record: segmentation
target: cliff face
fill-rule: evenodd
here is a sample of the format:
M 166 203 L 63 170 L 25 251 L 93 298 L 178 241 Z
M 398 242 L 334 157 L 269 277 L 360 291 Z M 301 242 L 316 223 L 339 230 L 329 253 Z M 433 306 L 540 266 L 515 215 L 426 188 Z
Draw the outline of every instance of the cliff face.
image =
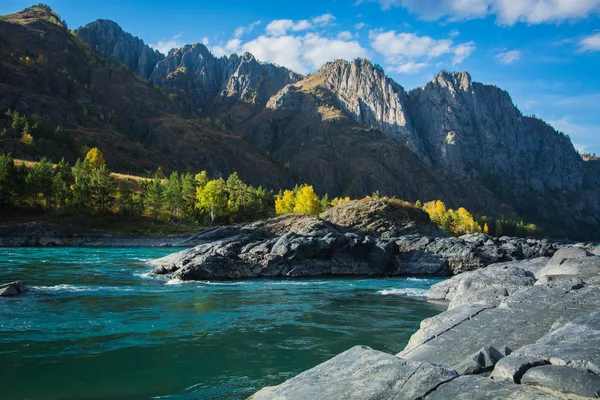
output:
M 336 61 L 325 65 L 317 74 L 322 76 L 325 82 L 325 86 L 333 92 L 337 97 L 344 110 L 349 113 L 356 122 L 363 125 L 377 127 L 389 137 L 401 143 L 406 145 L 423 159 L 428 162 L 428 157 L 407 113 L 407 105 L 408 97 L 403 87 L 386 76 L 383 70 L 367 60 L 357 59 L 351 63 L 344 61 Z
M 523 116 L 513 104 L 508 93 L 493 86 L 473 82 L 468 73 L 451 73 L 441 72 L 426 86 L 411 91 L 409 98 L 409 107 L 411 118 L 425 145 L 427 153 L 435 168 L 477 178 L 495 178 L 540 193 L 550 190 L 564 190 L 571 191 L 581 189 L 583 182 L 583 163 L 567 137 L 557 132 L 543 121 Z
M 152 82 L 170 92 L 184 94 L 184 100 L 188 105 L 205 113 L 209 111 L 221 111 L 239 102 L 251 105 L 256 109 L 263 108 L 269 98 L 275 94 L 286 85 L 300 80 L 302 76 L 282 67 L 271 64 L 258 62 L 251 54 L 247 53 L 240 56 L 234 54 L 228 57 L 215 58 L 203 44 L 185 45 L 179 49 L 173 49 L 165 59 L 158 62 L 150 78 Z
M 157 62 L 163 59 L 164 55 L 145 44 L 143 40 L 133 36 L 129 33 L 124 32 L 120 26 L 112 21 L 106 20 L 98 20 L 76 30 L 76 35 L 89 44 L 93 48 L 100 52 L 105 58 L 118 61 L 124 64 L 126 68 L 145 79 L 149 78 Z

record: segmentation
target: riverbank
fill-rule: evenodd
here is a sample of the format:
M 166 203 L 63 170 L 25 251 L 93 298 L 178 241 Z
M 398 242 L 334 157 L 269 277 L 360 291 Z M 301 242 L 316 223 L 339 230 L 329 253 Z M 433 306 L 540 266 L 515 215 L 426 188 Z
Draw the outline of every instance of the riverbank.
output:
M 193 246 L 194 242 L 188 242 L 192 233 L 168 234 L 151 233 L 147 234 L 126 233 L 61 225 L 40 221 L 32 221 L 0 226 L 0 247 L 43 247 L 66 246 L 113 247 L 184 247 Z
M 264 388 L 252 396 L 251 400 L 316 398 L 323 399 L 482 399 L 561 399 L 598 398 L 600 394 L 600 248 L 590 248 L 567 247 L 558 250 L 552 257 L 496 264 L 474 271 L 464 273 L 433 286 L 426 294 L 429 299 L 449 301 L 449 309 L 434 317 L 423 320 L 420 328 L 402 351 L 395 355 L 374 350 L 366 346 L 357 346 L 277 386 Z

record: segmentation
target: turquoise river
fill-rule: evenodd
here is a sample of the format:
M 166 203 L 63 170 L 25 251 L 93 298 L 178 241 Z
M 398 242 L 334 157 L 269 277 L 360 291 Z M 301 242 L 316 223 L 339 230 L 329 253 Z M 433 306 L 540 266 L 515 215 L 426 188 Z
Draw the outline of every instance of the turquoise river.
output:
M 153 278 L 144 262 L 178 250 L 170 248 L 0 248 L 0 283 L 22 279 L 32 289 L 22 296 L 0 299 L 0 395 L 1 399 L 243 399 L 264 386 L 277 384 L 359 343 L 392 353 L 401 350 L 418 327 L 421 320 L 442 312 L 444 306 L 428 303 L 420 295 L 437 280 L 416 278 L 267 280 L 185 283 Z

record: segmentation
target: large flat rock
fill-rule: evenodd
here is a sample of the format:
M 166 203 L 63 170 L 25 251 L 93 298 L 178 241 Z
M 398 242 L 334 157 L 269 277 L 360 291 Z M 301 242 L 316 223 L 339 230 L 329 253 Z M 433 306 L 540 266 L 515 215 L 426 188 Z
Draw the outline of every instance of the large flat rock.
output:
M 426 363 L 404 360 L 389 354 L 373 350 L 366 346 L 357 346 L 277 386 L 264 388 L 249 398 L 253 400 L 281 399 L 292 400 L 313 399 L 328 400 L 332 399 L 359 400 L 379 399 L 412 400 L 422 397 L 443 383 L 452 380 L 458 376 L 456 372 Z
M 591 372 L 585 372 L 564 366 L 546 365 L 542 365 L 528 370 L 521 379 L 521 383 L 525 385 L 535 386 L 549 388 L 563 393 L 574 394 L 585 397 L 596 398 L 600 397 L 600 376 Z
M 546 359 L 554 365 L 564 365 L 585 371 L 590 371 L 600 375 L 600 312 L 592 312 L 592 313 L 582 316 L 548 333 L 532 344 L 526 345 L 515 350 L 514 355 L 531 356 Z M 594 311 L 600 309 L 597 305 Z
M 425 400 L 508 400 L 549 400 L 564 399 L 564 397 L 545 392 L 532 387 L 523 386 L 501 381 L 496 381 L 488 378 L 477 376 L 462 376 L 442 385 L 425 397 Z
M 411 339 L 407 348 L 397 355 L 410 360 L 434 363 L 450 369 L 464 368 L 464 360 L 473 360 L 482 349 L 492 347 L 505 355 L 522 346 L 534 343 L 552 330 L 578 317 L 600 309 L 600 290 L 592 287 L 573 287 L 569 285 L 547 285 L 543 286 L 529 286 L 518 290 L 500 304 L 498 308 L 468 308 L 464 306 L 449 310 L 431 321 L 423 321 L 424 328 L 415 333 L 416 339 Z
M 503 299 L 522 287 L 534 285 L 535 280 L 532 273 L 521 268 L 519 268 L 520 262 L 509 263 L 489 266 L 485 268 L 474 271 L 462 273 L 435 285 L 426 293 L 426 297 L 435 300 L 446 300 L 450 301 L 449 309 L 451 309 L 459 305 L 489 304 L 495 306 L 499 305 Z

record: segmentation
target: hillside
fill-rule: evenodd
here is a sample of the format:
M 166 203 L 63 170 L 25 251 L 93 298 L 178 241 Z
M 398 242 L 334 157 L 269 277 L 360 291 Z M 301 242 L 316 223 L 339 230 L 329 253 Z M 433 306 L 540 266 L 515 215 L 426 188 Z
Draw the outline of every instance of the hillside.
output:
M 12 130 L 9 116 L 0 116 L 0 129 L 7 128 L 7 134 L 0 138 L 0 152 L 11 152 L 17 158 L 35 160 L 46 154 L 55 161 L 63 156 L 72 161 L 89 147 L 99 147 L 106 155 L 108 166 L 117 172 L 147 174 L 160 166 L 166 171 L 207 170 L 211 176 L 227 176 L 236 170 L 246 182 L 278 190 L 299 183 L 311 183 L 320 195 L 362 197 L 379 189 L 381 194 L 413 201 L 441 199 L 452 208 L 463 206 L 478 214 L 514 216 L 563 229 L 559 234 L 593 235 L 600 221 L 600 188 L 595 160 L 584 161 L 575 151 L 568 137 L 537 118 L 524 117 L 504 90 L 473 81 L 468 73 L 439 72 L 427 85 L 409 92 L 384 74 L 384 70 L 366 60 L 328 62 L 317 73 L 304 77 L 280 66 L 259 62 L 250 53 L 217 58 L 202 44 L 185 45 L 165 56 L 151 49 L 141 40 L 125 32 L 113 21 L 100 20 L 70 32 L 55 12 L 38 5 L 0 20 L 0 112 L 11 108 L 39 123 L 34 146 L 23 143 L 20 130 Z

